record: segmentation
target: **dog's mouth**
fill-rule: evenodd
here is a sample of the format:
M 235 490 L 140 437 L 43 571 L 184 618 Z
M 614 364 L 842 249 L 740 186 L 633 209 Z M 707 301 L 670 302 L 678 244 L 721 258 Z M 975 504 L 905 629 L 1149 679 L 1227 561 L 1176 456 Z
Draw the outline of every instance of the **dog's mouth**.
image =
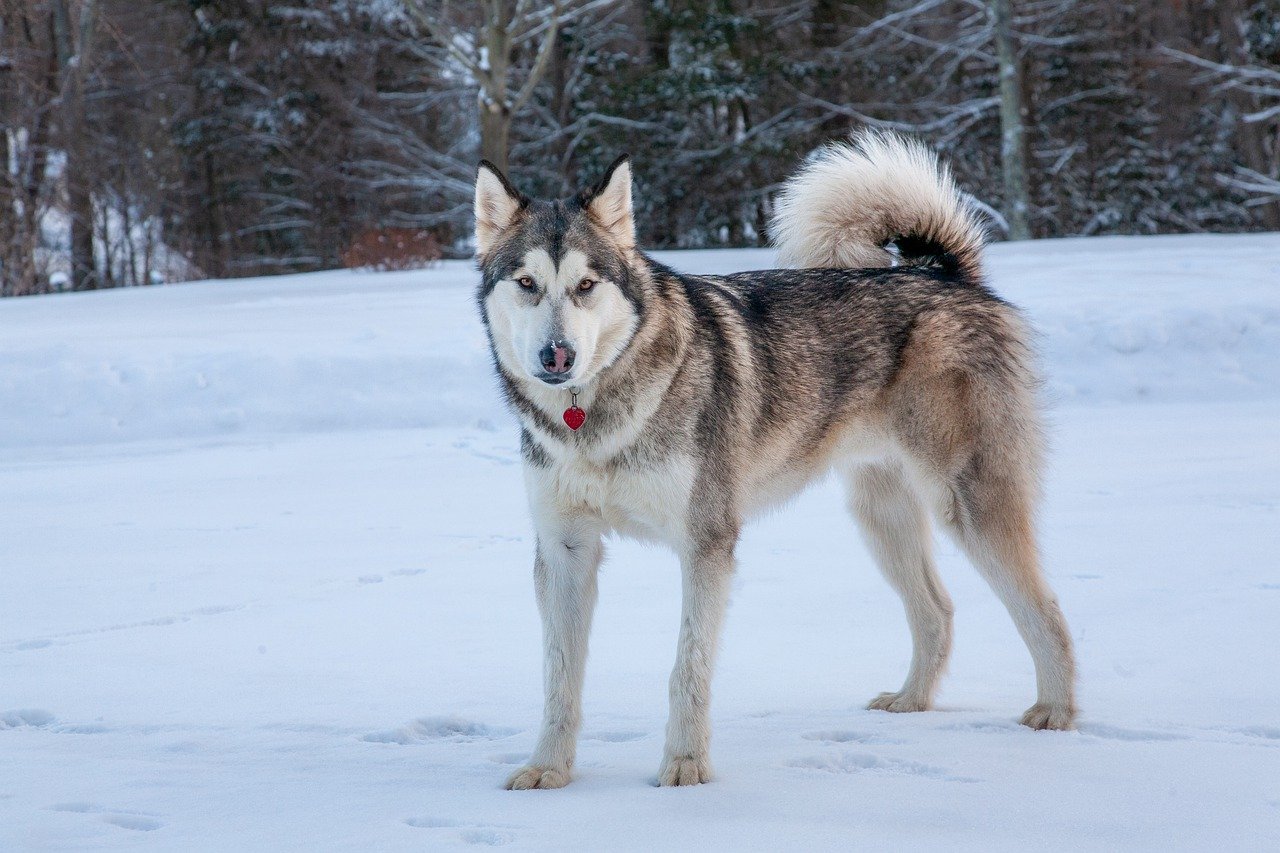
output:
M 554 386 L 562 385 L 571 378 L 569 372 L 561 373 L 552 373 L 540 371 L 534 374 L 534 377 L 546 384 Z

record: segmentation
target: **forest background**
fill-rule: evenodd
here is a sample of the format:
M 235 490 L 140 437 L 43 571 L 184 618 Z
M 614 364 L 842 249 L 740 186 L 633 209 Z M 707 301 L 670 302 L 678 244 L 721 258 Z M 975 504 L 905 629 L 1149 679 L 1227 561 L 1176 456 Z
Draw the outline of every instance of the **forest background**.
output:
M 865 126 L 908 131 L 941 150 L 999 238 L 1280 229 L 1280 4 L 1273 0 L 602 0 L 439 2 L 413 0 L 0 0 L 0 294 L 13 295 L 356 266 L 398 266 L 469 253 L 471 197 L 476 164 L 483 156 L 504 167 L 530 195 L 566 196 L 590 184 L 620 152 L 633 154 L 641 244 L 652 248 L 764 246 L 772 199 L 782 179 L 817 145 Z

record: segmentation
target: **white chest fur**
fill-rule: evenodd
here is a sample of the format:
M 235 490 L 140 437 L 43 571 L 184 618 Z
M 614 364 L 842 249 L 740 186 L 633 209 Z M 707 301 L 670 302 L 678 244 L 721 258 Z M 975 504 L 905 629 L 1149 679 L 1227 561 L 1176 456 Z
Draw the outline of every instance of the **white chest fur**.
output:
M 600 519 L 608 529 L 640 539 L 663 542 L 677 547 L 684 543 L 688 508 L 695 472 L 693 461 L 680 454 L 642 468 L 602 465 L 580 454 L 567 454 L 544 468 L 527 465 L 524 472 L 534 514 L 549 507 L 541 506 L 542 502 L 554 502 L 556 512 L 566 515 L 587 514 Z

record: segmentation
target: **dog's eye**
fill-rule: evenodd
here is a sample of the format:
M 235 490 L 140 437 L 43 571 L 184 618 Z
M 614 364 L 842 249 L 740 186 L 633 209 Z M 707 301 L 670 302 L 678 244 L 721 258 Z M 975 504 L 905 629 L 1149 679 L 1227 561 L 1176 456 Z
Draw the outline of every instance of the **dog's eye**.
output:
M 531 277 L 527 276 L 522 276 L 516 279 L 518 285 L 523 289 L 528 290 L 532 290 L 535 288 L 535 284 Z
M 579 283 L 578 288 L 579 292 L 588 292 L 594 288 L 597 282 L 589 278 L 585 278 Z

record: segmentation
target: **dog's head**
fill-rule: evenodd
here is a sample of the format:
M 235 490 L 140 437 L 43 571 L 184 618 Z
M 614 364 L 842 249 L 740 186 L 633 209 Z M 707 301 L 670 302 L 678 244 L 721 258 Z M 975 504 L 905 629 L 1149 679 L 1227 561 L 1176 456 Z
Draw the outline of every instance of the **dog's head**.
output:
M 483 276 L 478 300 L 498 359 L 508 373 L 520 380 L 579 388 L 590 382 L 625 350 L 640 322 L 642 311 L 632 211 L 630 167 L 625 156 L 614 162 L 598 185 L 566 201 L 547 202 L 526 198 L 492 164 L 485 162 L 479 167 L 475 190 L 477 259 Z

